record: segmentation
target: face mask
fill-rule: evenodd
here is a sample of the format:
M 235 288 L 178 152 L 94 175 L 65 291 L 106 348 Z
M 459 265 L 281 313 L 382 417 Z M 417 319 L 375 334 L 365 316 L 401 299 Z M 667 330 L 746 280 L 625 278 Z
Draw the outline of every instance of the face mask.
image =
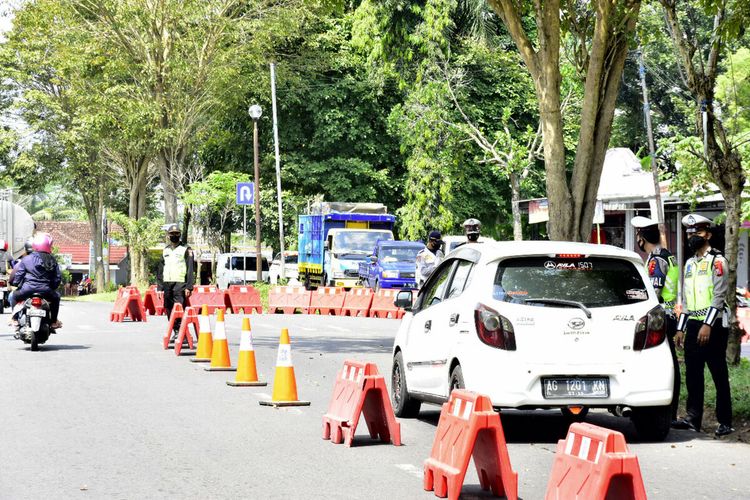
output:
M 695 235 L 690 237 L 688 241 L 688 245 L 693 252 L 697 252 L 699 250 L 705 245 L 706 241 L 705 237 Z
M 474 242 L 478 241 L 479 235 L 478 233 L 471 233 L 473 234 L 468 234 L 467 237 L 469 241 Z
M 170 235 L 169 238 L 170 242 L 175 243 L 179 243 L 180 241 L 180 235 Z
M 638 240 L 637 245 L 640 250 L 645 252 L 645 245 L 643 240 Z

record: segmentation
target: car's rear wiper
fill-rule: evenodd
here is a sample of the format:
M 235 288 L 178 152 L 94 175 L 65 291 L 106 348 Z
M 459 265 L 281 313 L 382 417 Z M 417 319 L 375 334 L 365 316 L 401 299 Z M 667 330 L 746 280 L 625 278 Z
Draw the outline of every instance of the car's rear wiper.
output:
M 583 303 L 576 301 L 562 299 L 542 298 L 527 298 L 523 300 L 526 303 L 533 303 L 554 304 L 565 305 L 573 307 L 577 307 L 581 309 L 586 315 L 590 320 L 592 316 L 590 311 Z

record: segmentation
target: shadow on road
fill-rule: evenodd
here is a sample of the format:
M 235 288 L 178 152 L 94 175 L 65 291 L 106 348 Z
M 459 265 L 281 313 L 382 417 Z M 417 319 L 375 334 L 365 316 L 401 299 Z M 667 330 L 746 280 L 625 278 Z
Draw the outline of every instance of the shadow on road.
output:
M 525 411 L 517 411 L 512 410 L 502 412 L 501 421 L 507 443 L 555 443 L 559 440 L 565 438 L 571 422 L 560 414 L 557 410 Z M 592 424 L 621 432 L 628 443 L 641 443 L 636 430 L 629 418 L 617 417 L 607 413 L 591 411 L 585 421 Z M 682 431 L 672 430 L 664 441 L 670 443 L 677 443 L 710 438 L 690 431 Z M 420 412 L 418 420 L 437 427 L 441 412 L 430 409 Z
M 75 350 L 83 350 L 90 349 L 92 346 L 84 345 L 68 345 L 62 344 L 58 345 L 52 344 L 45 344 L 40 346 L 39 352 L 52 351 Z M 29 350 L 29 346 L 27 345 L 20 349 L 24 349 Z

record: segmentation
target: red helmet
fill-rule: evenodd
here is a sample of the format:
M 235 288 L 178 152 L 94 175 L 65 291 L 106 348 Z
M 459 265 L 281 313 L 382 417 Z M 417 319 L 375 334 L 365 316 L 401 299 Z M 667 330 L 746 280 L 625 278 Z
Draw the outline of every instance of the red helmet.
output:
M 53 241 L 51 236 L 47 233 L 39 233 L 34 236 L 32 243 L 32 247 L 34 251 L 39 252 L 52 253 L 52 245 Z
M 0 239 L 0 251 L 7 251 L 9 247 L 8 242 L 4 240 Z

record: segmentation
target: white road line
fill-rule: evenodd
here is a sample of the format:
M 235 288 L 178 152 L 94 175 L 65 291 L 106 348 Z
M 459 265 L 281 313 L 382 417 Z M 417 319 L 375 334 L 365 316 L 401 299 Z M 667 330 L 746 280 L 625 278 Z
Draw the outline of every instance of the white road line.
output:
M 90 325 L 76 325 L 75 329 L 76 328 L 82 330 L 94 330 L 95 328 L 94 326 Z
M 395 467 L 400 469 L 405 472 L 419 478 L 423 478 L 424 473 L 423 469 L 417 467 L 411 464 L 394 464 Z
M 330 325 L 326 327 L 328 329 L 343 332 L 347 332 L 351 330 L 349 329 L 333 325 Z
M 254 395 L 259 398 L 262 399 L 270 400 L 271 399 L 271 395 L 267 394 L 269 393 L 259 392 L 255 392 Z

